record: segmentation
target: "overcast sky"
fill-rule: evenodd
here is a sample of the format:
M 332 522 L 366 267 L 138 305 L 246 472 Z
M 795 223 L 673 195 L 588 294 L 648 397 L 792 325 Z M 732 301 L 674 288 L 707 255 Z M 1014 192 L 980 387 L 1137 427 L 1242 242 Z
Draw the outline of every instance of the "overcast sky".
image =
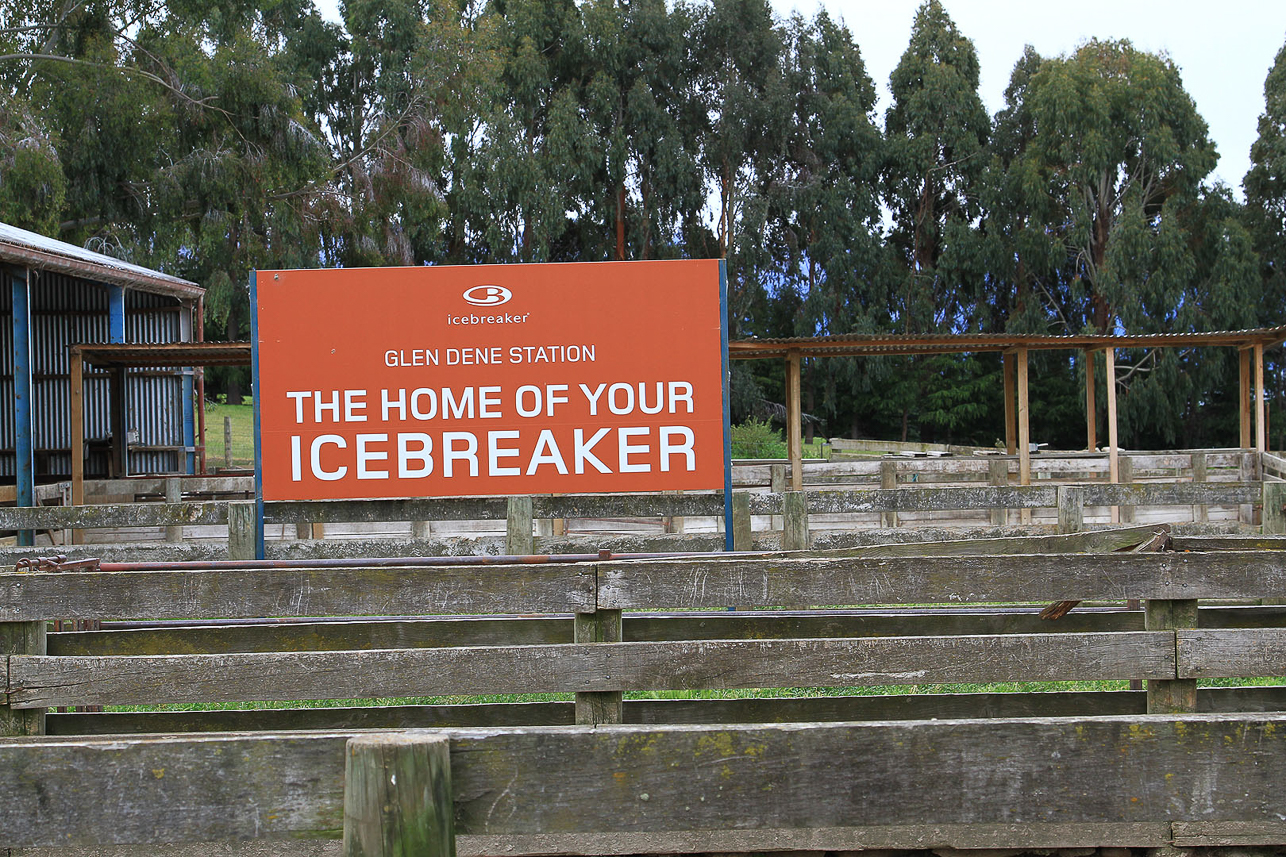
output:
M 1184 85 L 1207 122 L 1221 158 L 1211 178 L 1222 180 L 1241 198 L 1241 181 L 1249 166 L 1249 148 L 1257 135 L 1257 119 L 1263 111 L 1263 83 L 1277 52 L 1286 40 L 1286 0 L 1077 0 L 1073 3 L 1055 3 L 1048 0 L 944 0 L 944 5 L 962 32 L 976 44 L 981 64 L 981 97 L 992 115 L 1003 107 L 1003 93 L 1013 67 L 1028 43 L 1045 57 L 1069 52 L 1088 39 L 1130 39 L 1138 49 L 1167 53 L 1180 69 Z M 771 0 L 781 16 L 796 12 L 811 18 L 822 7 L 847 24 L 860 47 L 866 66 L 880 93 L 879 121 L 888 105 L 888 78 L 908 43 L 913 18 L 921 0 Z M 338 21 L 338 0 L 316 0 L 323 15 Z

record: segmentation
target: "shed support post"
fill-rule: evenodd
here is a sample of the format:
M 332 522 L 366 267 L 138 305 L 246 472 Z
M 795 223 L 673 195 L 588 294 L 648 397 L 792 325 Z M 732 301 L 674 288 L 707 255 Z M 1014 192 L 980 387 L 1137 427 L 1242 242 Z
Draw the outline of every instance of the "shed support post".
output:
M 79 351 L 73 348 L 70 357 L 70 397 L 71 463 L 72 475 L 70 503 L 74 506 L 84 505 L 84 482 L 85 448 L 83 357 Z M 74 528 L 71 532 L 71 544 L 80 544 L 84 543 L 84 532 Z
M 128 419 L 127 370 L 123 367 L 111 367 L 110 374 L 109 410 L 112 445 L 112 477 L 123 478 L 128 475 Z M 105 287 L 108 293 L 108 314 L 109 330 L 108 343 L 113 344 L 126 343 L 125 291 L 123 287 L 108 284 Z
M 1249 449 L 1252 443 L 1251 416 L 1251 389 L 1250 368 L 1251 356 L 1248 348 L 1240 348 L 1239 353 L 1239 415 L 1240 437 L 1239 446 L 1243 449 Z
M 798 350 L 790 350 L 787 355 L 785 392 L 786 396 L 787 422 L 786 430 L 787 446 L 790 468 L 790 488 L 794 491 L 802 491 L 802 412 L 800 396 L 800 369 L 801 359 Z
M 1030 422 L 1028 355 L 1027 349 L 1021 347 L 1017 352 L 1018 402 L 1018 433 L 1020 476 L 1020 485 L 1027 486 L 1031 484 L 1031 455 Z M 1031 509 L 1024 507 L 1019 515 L 1023 525 L 1031 522 Z
M 1263 454 L 1267 449 L 1267 435 L 1264 367 L 1263 342 L 1257 342 L 1254 346 L 1255 417 L 1256 435 L 1255 434 L 1256 451 Z
M 16 506 L 35 506 L 34 443 L 31 324 L 29 274 L 26 269 L 10 268 L 9 272 L 12 294 L 12 325 L 15 443 Z M 17 531 L 17 545 L 30 547 L 34 542 L 34 532 L 30 530 Z
M 1087 451 L 1094 452 L 1097 445 L 1095 378 L 1096 364 L 1095 353 L 1092 349 L 1084 351 L 1086 380 L 1085 384 L 1086 394 L 1087 444 Z
M 1006 452 L 1010 455 L 1016 454 L 1017 448 L 1015 401 L 1015 358 L 1013 352 L 1004 352 L 1003 360 L 1005 439 Z
M 1113 484 L 1118 484 L 1120 480 L 1117 415 L 1117 406 L 1115 376 L 1115 358 L 1114 349 L 1109 347 L 1105 351 L 1106 364 L 1105 379 L 1107 390 L 1108 424 L 1109 444 L 1109 481 Z M 1117 524 L 1120 520 L 1120 511 L 1119 506 L 1112 506 L 1110 510 L 1110 521 Z
M 178 468 L 181 473 L 191 475 L 196 472 L 197 422 L 197 410 L 194 399 L 195 385 L 195 371 L 193 367 L 181 367 L 182 442 L 186 450 L 178 455 Z M 180 311 L 180 339 L 186 343 L 193 340 L 192 315 L 190 304 L 184 304 L 184 311 Z

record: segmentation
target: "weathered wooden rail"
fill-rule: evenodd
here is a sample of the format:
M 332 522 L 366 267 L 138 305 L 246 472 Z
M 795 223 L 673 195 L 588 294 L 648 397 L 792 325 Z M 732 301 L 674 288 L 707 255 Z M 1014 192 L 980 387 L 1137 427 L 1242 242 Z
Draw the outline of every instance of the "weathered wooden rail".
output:
M 1260 506 L 1270 511 L 1265 516 L 1265 531 L 1278 532 L 1281 504 L 1276 494 L 1285 482 L 1235 482 L 1114 484 L 860 488 L 803 491 L 797 498 L 790 492 L 735 493 L 734 516 L 743 514 L 739 547 L 754 547 L 753 521 L 780 521 L 781 539 L 762 544 L 797 549 L 809 546 L 810 519 L 875 513 L 896 519 L 901 514 L 956 510 L 991 510 L 992 518 L 1006 510 L 1052 509 L 1079 529 L 1088 509 L 1107 507 L 1183 507 L 1180 516 L 1187 517 L 1189 508 Z M 410 499 L 361 501 L 265 502 L 264 523 L 295 533 L 319 525 L 431 521 L 506 521 L 505 554 L 535 553 L 534 522 L 586 518 L 702 518 L 723 520 L 723 495 L 689 493 L 567 497 Z M 0 530 L 72 531 L 99 528 L 168 528 L 172 540 L 181 539 L 184 526 L 226 526 L 227 547 L 206 545 L 180 553 L 171 548 L 171 558 L 246 557 L 254 548 L 254 506 L 248 501 L 163 502 L 72 506 L 0 507 Z M 378 555 L 396 552 L 413 556 L 425 553 L 425 539 L 415 539 L 395 548 L 382 539 L 354 545 L 306 545 L 311 556 L 337 554 Z M 269 556 L 290 556 L 303 550 L 300 541 L 270 542 Z M 555 551 L 572 542 L 545 537 L 539 542 L 543 551 Z M 68 545 L 67 549 L 83 553 L 98 548 Z M 11 564 L 23 551 L 13 550 L 4 557 Z M 656 549 L 646 545 L 625 550 Z
M 732 555 L 567 564 L 0 573 L 0 638 L 6 642 L 4 728 L 33 736 L 0 741 L 0 848 L 341 836 L 346 744 L 354 728 L 425 726 L 447 728 L 451 785 L 446 813 L 460 854 L 588 854 L 880 848 L 1149 846 L 1278 843 L 1286 833 L 1278 777 L 1286 753 L 1286 697 L 1278 687 L 1196 689 L 1198 678 L 1280 676 L 1286 666 L 1284 608 L 1196 604 L 1286 596 L 1286 554 L 1273 551 L 884 557 Z M 438 697 L 544 691 L 574 694 L 576 700 L 259 711 L 39 713 L 55 706 L 199 703 L 243 700 Z M 858 696 L 861 687 L 1131 678 L 1147 680 L 1147 691 Z M 806 699 L 629 699 L 654 691 L 769 687 L 847 688 Z M 1069 599 L 1113 603 L 1147 598 L 1145 611 L 1090 606 L 1052 623 L 1008 605 Z M 46 634 L 43 623 L 51 617 L 149 621 L 147 628 Z M 235 620 L 264 617 L 307 620 L 273 624 L 169 627 L 167 619 Z M 154 734 L 174 730 L 301 728 L 317 730 L 178 737 Z M 925 608 L 926 603 L 1005 605 Z
M 0 740 L 0 848 L 339 836 L 343 825 L 345 745 L 355 728 L 423 726 L 448 729 L 451 796 L 445 809 L 460 854 L 594 854 L 875 848 L 1139 846 L 1276 843 L 1286 834 L 1278 775 L 1286 753 L 1286 700 L 1281 687 L 1197 689 L 1197 679 L 1280 677 L 1286 670 L 1285 608 L 1228 606 L 1226 602 L 1286 596 L 1286 554 L 1274 550 L 1164 553 L 880 556 L 877 549 L 848 555 L 729 555 L 532 565 L 258 568 L 212 567 L 154 571 L 0 573 L 0 618 L 5 691 L 0 727 L 31 737 Z M 862 696 L 859 688 L 966 683 L 1145 679 L 1144 692 L 966 693 Z M 43 713 L 61 706 L 431 697 L 386 708 Z M 657 692 L 812 687 L 815 698 L 648 699 Z M 1138 543 L 1146 530 L 1046 538 L 1041 548 Z M 52 618 L 149 622 L 144 628 L 46 634 Z M 1054 623 L 1011 605 L 1069 599 L 1119 606 L 1081 608 Z M 452 704 L 454 695 L 569 693 L 567 700 Z M 161 731 L 288 728 L 317 731 L 168 737 Z M 232 621 L 265 617 L 304 621 L 172 627 L 166 620 Z M 1119 608 L 1132 597 L 1148 600 L 1143 612 Z

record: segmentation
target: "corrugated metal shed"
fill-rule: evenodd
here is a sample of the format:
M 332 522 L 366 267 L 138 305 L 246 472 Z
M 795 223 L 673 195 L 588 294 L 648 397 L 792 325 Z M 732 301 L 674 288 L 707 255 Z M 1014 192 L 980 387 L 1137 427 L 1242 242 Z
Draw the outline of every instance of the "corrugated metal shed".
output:
M 9 288 L 0 288 L 0 399 L 14 404 L 0 409 L 0 481 L 17 482 L 21 503 L 23 481 L 46 482 L 70 478 L 72 471 L 69 348 L 83 343 L 178 343 L 198 339 L 204 290 L 194 283 L 0 223 L 0 264 Z M 190 473 L 195 467 L 197 408 L 193 368 L 173 364 L 130 373 L 124 388 L 129 413 L 125 423 L 129 446 L 127 473 Z M 94 369 L 84 376 L 84 432 L 89 441 L 84 463 L 89 476 L 111 475 L 108 370 Z

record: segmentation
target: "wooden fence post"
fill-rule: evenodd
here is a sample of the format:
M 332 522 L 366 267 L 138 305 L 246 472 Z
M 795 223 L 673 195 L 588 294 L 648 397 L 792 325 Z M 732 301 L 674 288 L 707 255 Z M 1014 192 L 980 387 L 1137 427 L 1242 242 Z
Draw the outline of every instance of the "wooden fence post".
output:
M 1259 481 L 1261 471 L 1259 458 L 1257 453 L 1253 451 L 1243 451 L 1240 456 L 1239 467 L 1239 479 L 1242 483 Z M 1238 522 L 1242 524 L 1254 524 L 1254 505 L 1240 505 L 1239 509 Z
M 1286 534 L 1286 511 L 1282 508 L 1286 500 L 1286 482 L 1270 482 L 1264 481 L 1262 485 L 1262 521 L 1261 530 L 1263 535 L 1275 535 Z
M 1134 473 L 1133 458 L 1129 456 L 1122 456 L 1119 460 L 1119 480 L 1121 484 L 1132 484 L 1134 480 Z M 1135 507 L 1131 505 L 1120 506 L 1120 523 L 1132 523 L 1135 519 Z
M 506 528 L 506 553 L 515 556 L 534 554 L 533 519 L 533 502 L 531 496 L 513 496 L 508 498 Z
M 256 505 L 254 501 L 233 501 L 228 504 L 228 557 L 232 560 L 256 559 Z
M 1006 487 L 1009 482 L 1008 460 L 991 460 L 989 464 L 989 485 L 999 487 Z M 1008 509 L 994 507 L 991 511 L 991 525 L 996 526 L 1005 526 L 1008 521 Z
M 412 735 L 404 733 L 379 733 L 352 737 L 346 743 L 343 843 L 343 857 L 420 857 L 455 857 L 453 802 L 448 738 L 440 735 Z
M 230 416 L 224 416 L 224 468 L 230 470 L 232 467 L 232 441 L 233 437 L 232 428 L 232 421 Z
M 170 504 L 176 504 L 182 502 L 182 484 L 180 478 L 171 476 L 165 479 L 165 503 Z M 166 542 L 183 542 L 183 525 L 166 526 Z
M 770 465 L 770 492 L 774 494 L 784 494 L 787 490 L 785 465 L 779 464 Z M 770 522 L 769 527 L 770 531 L 780 530 L 784 528 L 784 523 L 780 516 L 770 516 Z
M 732 516 L 733 550 L 738 551 L 753 551 L 753 534 L 752 519 L 749 501 L 749 494 L 743 492 L 732 494 Z
M 24 654 L 42 655 L 47 654 L 47 623 L 43 621 L 31 622 L 0 622 L 0 657 L 11 655 Z M 0 737 L 13 737 L 45 734 L 45 709 L 13 709 L 5 702 L 0 702 Z M 0 695 L 0 700 L 7 698 Z
M 891 460 L 881 461 L 880 468 L 882 489 L 897 489 L 897 463 Z M 898 527 L 898 513 L 894 511 L 881 513 L 881 525 L 888 528 Z
M 1168 714 L 1196 712 L 1196 679 L 1177 679 L 1171 680 L 1160 680 L 1148 679 L 1146 685 L 1148 714 Z M 1198 601 L 1194 599 L 1178 600 L 1148 600 L 1145 605 L 1145 629 L 1149 631 L 1160 631 L 1197 628 L 1198 619 Z
M 807 550 L 810 546 L 806 492 L 802 491 L 788 491 L 783 494 L 783 523 L 782 550 Z
M 1206 483 L 1208 479 L 1208 469 L 1206 453 L 1193 452 L 1191 456 L 1191 465 L 1193 473 L 1193 482 L 1198 483 Z M 1192 514 L 1194 522 L 1204 523 L 1208 521 L 1208 507 L 1204 504 L 1193 505 Z
M 413 521 L 411 525 L 411 534 L 413 539 L 422 540 L 431 538 L 432 530 L 432 524 L 428 521 Z
M 1061 485 L 1056 488 L 1058 519 L 1058 533 L 1063 534 L 1082 532 L 1083 526 L 1084 488 L 1079 486 Z
M 620 724 L 624 721 L 623 694 L 619 691 L 602 691 L 598 692 L 579 692 L 575 694 L 575 724 L 582 725 Z M 621 642 L 623 638 L 622 610 L 597 609 L 594 613 L 574 613 L 574 642 L 588 644 Z M 600 551 L 600 558 L 610 557 L 610 552 Z

